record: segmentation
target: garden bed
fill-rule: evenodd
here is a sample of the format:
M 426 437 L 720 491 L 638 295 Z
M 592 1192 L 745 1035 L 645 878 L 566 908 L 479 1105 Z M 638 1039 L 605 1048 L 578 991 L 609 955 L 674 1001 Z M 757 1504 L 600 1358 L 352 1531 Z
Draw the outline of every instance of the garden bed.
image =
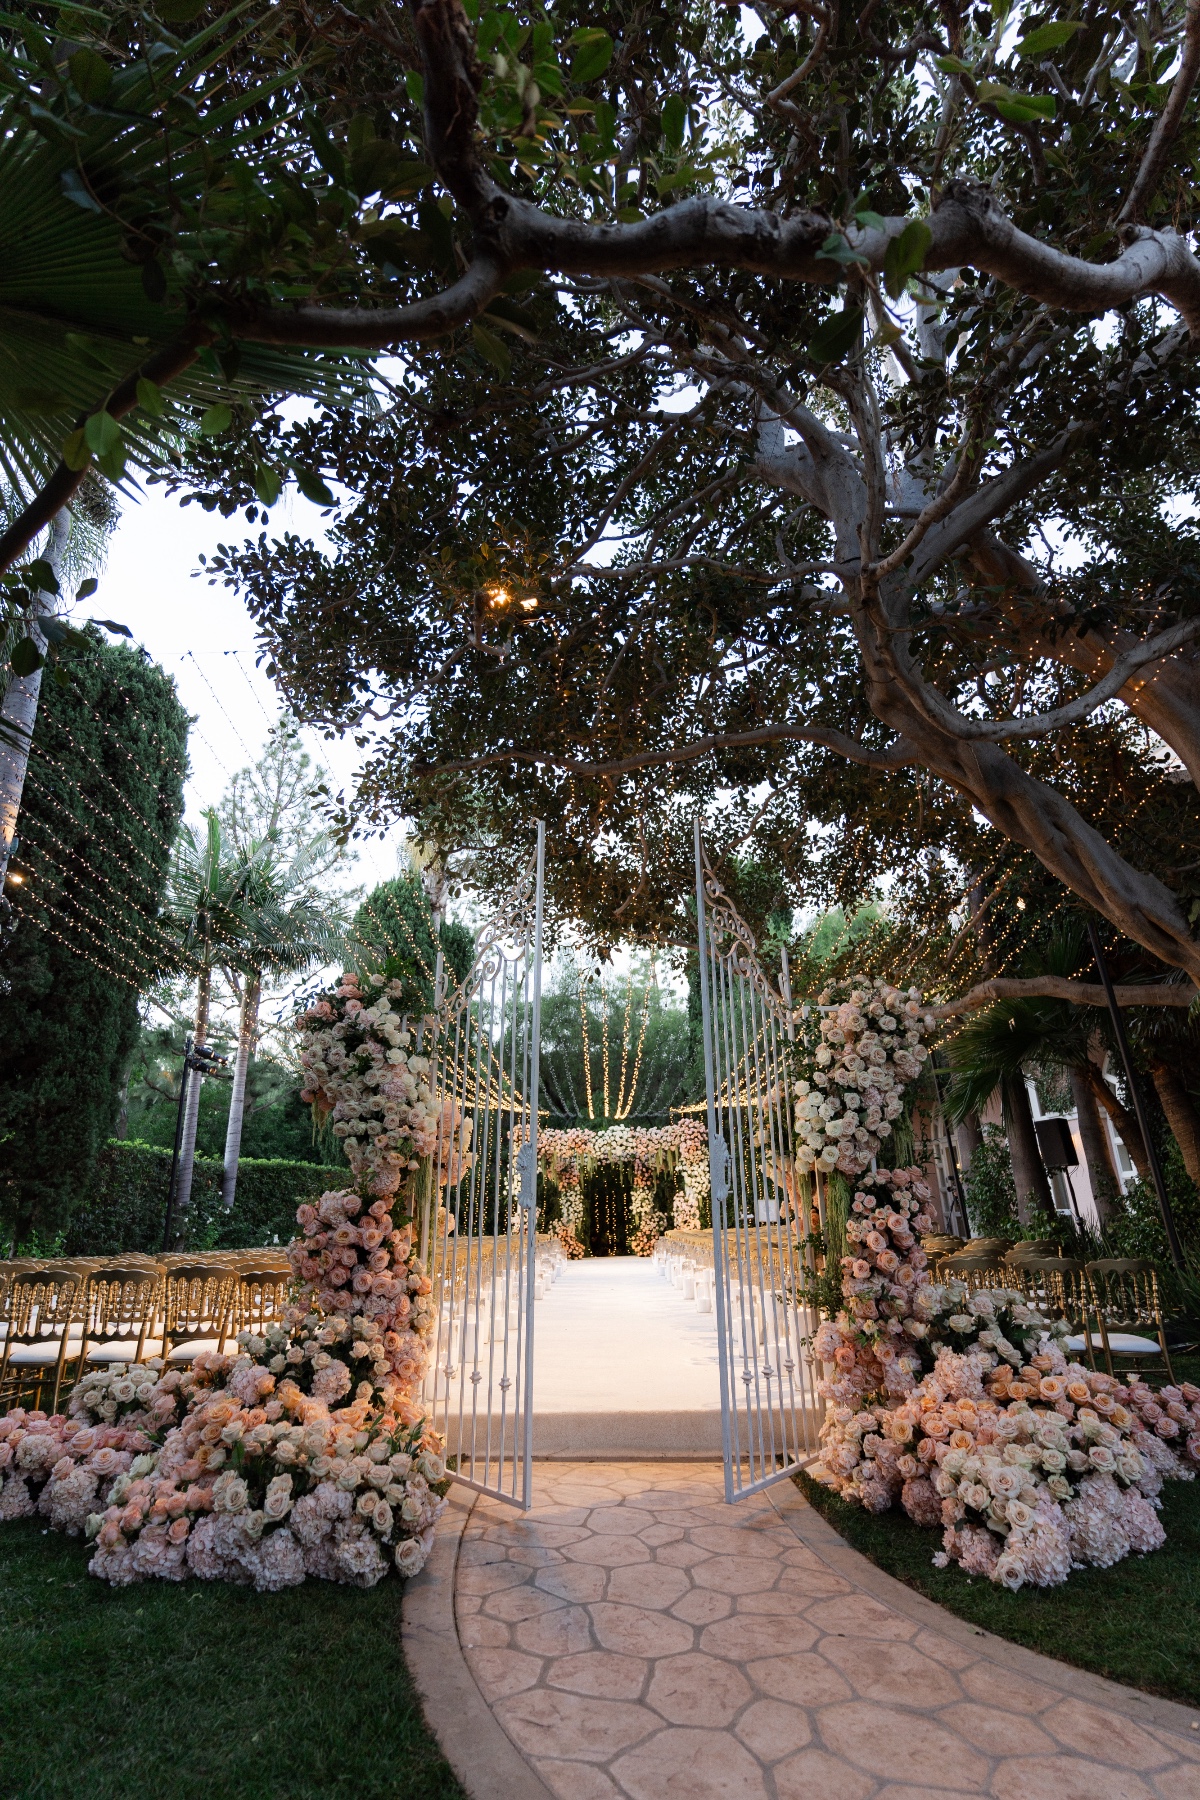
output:
M 1045 1588 L 1024 1587 L 1014 1593 L 985 1579 L 969 1579 L 957 1565 L 938 1570 L 931 1561 L 941 1542 L 941 1533 L 919 1527 L 899 1509 L 875 1516 L 802 1475 L 797 1480 L 807 1500 L 849 1544 L 889 1574 L 966 1621 L 1026 1647 L 1145 1691 L 1200 1707 L 1200 1482 L 1167 1482 L 1162 1493 L 1166 1546 L 1148 1556 L 1130 1556 L 1112 1567 L 1077 1569 L 1064 1585 Z
M 87 1575 L 85 1547 L 31 1519 L 7 1523 L 0 1532 L 0 1740 L 3 1744 L 2 1800 L 144 1800 L 309 1800 L 464 1800 L 461 1789 L 425 1725 L 400 1646 L 400 1583 L 386 1580 L 370 1591 L 318 1581 L 270 1595 L 220 1582 L 146 1582 L 116 1589 Z

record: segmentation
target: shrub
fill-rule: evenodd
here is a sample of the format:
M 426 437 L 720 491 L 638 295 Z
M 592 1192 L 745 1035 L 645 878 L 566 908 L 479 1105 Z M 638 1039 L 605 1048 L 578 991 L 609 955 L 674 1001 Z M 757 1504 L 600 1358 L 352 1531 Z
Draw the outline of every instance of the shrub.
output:
M 222 1162 L 214 1158 L 196 1158 L 191 1204 L 184 1223 L 184 1248 L 202 1250 L 248 1247 L 289 1240 L 295 1233 L 295 1210 L 301 1200 L 342 1183 L 344 1172 L 317 1165 L 279 1160 L 241 1159 L 234 1207 L 226 1214 L 220 1200 Z M 129 1140 L 110 1140 L 100 1153 L 89 1194 L 76 1207 L 67 1228 L 64 1255 L 105 1255 L 131 1251 L 158 1252 L 161 1248 L 171 1161 L 171 1151 Z

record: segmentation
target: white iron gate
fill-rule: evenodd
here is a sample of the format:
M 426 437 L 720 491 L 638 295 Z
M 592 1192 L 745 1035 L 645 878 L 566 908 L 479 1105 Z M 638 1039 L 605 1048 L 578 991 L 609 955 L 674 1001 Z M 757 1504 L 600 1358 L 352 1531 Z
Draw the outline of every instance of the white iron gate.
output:
M 462 1483 L 528 1510 L 531 1500 L 533 1343 L 544 825 L 538 822 L 536 852 L 497 914 L 477 936 L 475 962 L 465 983 L 438 1006 L 431 1029 L 431 1084 L 446 1106 L 433 1162 L 433 1185 L 424 1213 L 421 1248 L 439 1305 L 435 1348 L 424 1391 L 435 1427 L 444 1434 L 451 1466 Z
M 788 1047 L 794 1033 L 789 992 L 777 990 L 758 963 L 755 939 L 712 873 L 695 820 L 697 919 L 711 1180 L 711 1197 L 726 1499 L 732 1502 L 792 1473 L 816 1455 L 820 1416 L 812 1362 L 805 1343 L 818 1322 L 802 1301 L 803 1274 L 811 1254 L 806 1213 L 797 1193 L 791 1129 L 792 1070 Z

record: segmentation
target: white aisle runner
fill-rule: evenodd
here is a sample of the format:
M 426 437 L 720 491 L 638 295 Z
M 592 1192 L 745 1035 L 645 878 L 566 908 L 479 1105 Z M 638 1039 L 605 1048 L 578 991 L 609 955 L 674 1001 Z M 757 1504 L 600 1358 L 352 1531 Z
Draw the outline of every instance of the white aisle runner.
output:
M 720 1456 L 721 1447 L 720 1383 L 715 1314 L 699 1312 L 648 1258 L 616 1257 L 570 1262 L 536 1305 L 534 1347 L 534 1455 L 575 1458 L 621 1456 Z

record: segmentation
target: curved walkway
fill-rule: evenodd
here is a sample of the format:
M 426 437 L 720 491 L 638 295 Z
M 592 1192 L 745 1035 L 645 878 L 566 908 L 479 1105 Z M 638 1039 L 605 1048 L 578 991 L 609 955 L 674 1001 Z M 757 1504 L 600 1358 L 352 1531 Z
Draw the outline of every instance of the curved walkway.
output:
M 719 1471 L 709 1465 L 640 1464 L 537 1465 L 535 1509 L 526 1516 L 459 1490 L 437 1552 L 405 1598 L 405 1644 L 431 1724 L 474 1800 L 923 1800 L 1200 1800 L 1200 1717 L 1183 1707 L 1129 1690 L 984 1634 L 903 1587 L 850 1549 L 787 1482 L 734 1508 L 723 1502 Z

